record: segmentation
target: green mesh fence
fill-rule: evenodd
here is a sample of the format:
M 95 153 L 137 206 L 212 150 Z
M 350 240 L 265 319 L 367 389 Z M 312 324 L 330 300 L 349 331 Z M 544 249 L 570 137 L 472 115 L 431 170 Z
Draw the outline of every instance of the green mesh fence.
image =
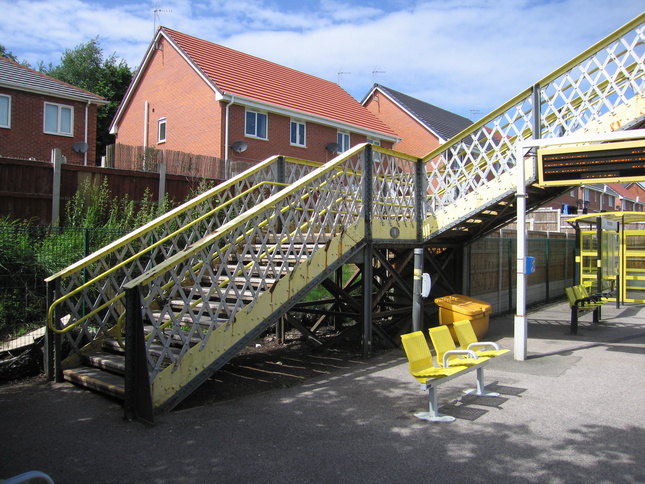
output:
M 14 223 L 0 226 L 0 341 L 6 341 L 45 324 L 46 316 L 46 303 L 45 278 L 79 260 L 126 233 L 128 231 L 107 229 L 45 227 Z

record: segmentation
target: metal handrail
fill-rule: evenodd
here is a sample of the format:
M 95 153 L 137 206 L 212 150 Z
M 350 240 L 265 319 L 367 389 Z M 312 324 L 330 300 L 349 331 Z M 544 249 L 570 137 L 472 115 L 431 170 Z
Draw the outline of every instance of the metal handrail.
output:
M 44 280 L 49 283 L 57 279 L 68 277 L 81 271 L 93 263 L 106 257 L 135 240 L 152 232 L 156 229 L 197 206 L 207 200 L 216 197 L 233 187 L 238 183 L 271 166 L 281 159 L 286 162 L 314 167 L 320 166 L 320 163 L 289 157 L 273 156 L 230 179 L 208 190 L 187 202 L 122 237 Z M 116 302 L 123 298 L 124 292 L 119 293 L 83 316 L 59 329 L 54 322 L 54 315 L 55 309 L 66 301 L 91 287 L 101 280 L 127 266 L 151 250 L 162 245 L 188 229 L 223 210 L 252 192 L 256 191 L 265 186 L 272 186 L 285 187 L 284 183 L 264 181 L 257 184 L 217 206 L 213 209 L 185 224 L 166 236 L 148 245 L 134 254 L 88 281 L 80 285 L 68 293 L 56 299 L 49 307 L 47 313 L 47 326 L 54 332 L 60 334 L 65 333 L 82 324 Z
M 356 146 L 338 156 L 333 160 L 304 176 L 300 180 L 256 205 L 253 209 L 247 211 L 221 226 L 213 232 L 194 243 L 188 248 L 177 253 L 160 264 L 125 284 L 123 289 L 129 289 L 140 285 L 144 285 L 163 274 L 173 267 L 187 260 L 192 256 L 230 232 L 252 220 L 259 213 L 300 191 L 312 180 L 330 172 L 337 170 L 341 164 L 364 149 L 366 142 Z
M 633 30 L 645 21 L 645 12 L 644 12 L 629 22 L 569 61 L 536 83 L 539 86 L 544 86 L 551 83 L 580 64 L 581 62 L 622 37 Z M 524 90 L 498 108 L 460 132 L 445 143 L 439 146 L 425 155 L 422 159 L 425 162 L 437 157 L 462 140 L 475 133 L 502 114 L 506 112 L 523 100 L 527 99 L 533 93 L 533 86 Z

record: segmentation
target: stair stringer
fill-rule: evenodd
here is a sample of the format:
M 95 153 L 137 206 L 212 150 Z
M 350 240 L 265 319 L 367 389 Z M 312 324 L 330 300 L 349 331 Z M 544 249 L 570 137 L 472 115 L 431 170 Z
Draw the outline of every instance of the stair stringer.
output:
M 322 247 L 314 252 L 310 259 L 299 264 L 293 272 L 277 281 L 273 287 L 259 296 L 253 303 L 239 311 L 231 324 L 222 326 L 213 331 L 205 343 L 196 346 L 187 351 L 179 362 L 170 366 L 157 375 L 151 383 L 152 400 L 155 411 L 168 411 L 173 408 L 233 357 L 260 335 L 262 331 L 272 324 L 326 277 L 361 250 L 364 245 L 364 224 L 362 220 L 355 226 L 346 228 L 342 233 L 335 236 Z

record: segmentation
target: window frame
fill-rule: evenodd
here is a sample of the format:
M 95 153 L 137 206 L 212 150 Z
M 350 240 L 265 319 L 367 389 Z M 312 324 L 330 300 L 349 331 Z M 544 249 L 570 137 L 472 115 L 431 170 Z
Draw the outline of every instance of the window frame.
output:
M 158 128 L 157 132 L 158 136 L 158 140 L 157 142 L 158 144 L 165 143 L 167 140 L 167 117 L 163 117 L 158 119 Z M 163 127 L 163 139 L 162 136 L 162 125 Z
M 7 124 L 2 124 L 2 120 L 0 117 L 0 128 L 11 129 L 11 115 L 12 101 L 12 97 L 9 95 L 4 94 L 0 94 L 0 98 L 6 98 L 7 100 Z
M 46 101 L 44 102 L 43 121 L 43 132 L 47 134 L 70 137 L 74 137 L 74 106 Z M 57 108 L 56 121 L 56 131 L 50 131 L 47 127 L 48 114 L 47 106 L 53 106 Z M 61 131 L 62 125 L 62 117 L 61 115 L 63 110 L 69 110 L 70 114 L 70 132 Z
M 339 146 L 339 153 L 345 152 L 351 148 L 351 143 L 350 132 L 338 130 L 337 133 L 337 143 Z
M 366 139 L 367 143 L 369 143 L 375 146 L 382 146 L 381 141 L 380 139 L 368 138 Z M 381 159 L 380 158 L 380 153 L 376 152 L 373 152 L 373 160 L 378 163 Z
M 291 146 L 294 146 L 306 148 L 306 133 L 307 131 L 306 122 L 296 119 L 291 119 L 290 126 L 290 142 Z M 296 139 L 294 142 L 294 126 L 296 127 L 295 134 Z M 300 132 L 300 127 L 302 127 L 302 135 Z M 300 136 L 302 139 L 300 140 Z
M 262 111 L 251 109 L 245 109 L 245 123 L 244 132 L 246 137 L 264 140 L 268 140 L 268 113 Z M 258 135 L 260 124 L 258 120 L 259 115 L 264 117 L 264 136 Z M 254 115 L 254 128 L 253 132 L 250 132 L 249 127 L 249 115 Z

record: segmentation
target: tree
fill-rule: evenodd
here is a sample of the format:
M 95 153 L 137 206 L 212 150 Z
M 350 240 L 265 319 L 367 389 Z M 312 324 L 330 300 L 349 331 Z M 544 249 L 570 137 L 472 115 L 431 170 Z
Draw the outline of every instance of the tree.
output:
M 88 42 L 80 44 L 73 49 L 67 49 L 62 56 L 60 65 L 53 67 L 47 67 L 41 66 L 44 73 L 55 78 L 104 97 L 109 101 L 108 105 L 99 108 L 97 123 L 97 164 L 107 145 L 114 143 L 114 137 L 109 134 L 109 127 L 134 75 L 123 59 L 118 62 L 115 53 L 104 59 L 98 36 Z
M 17 58 L 14 56 L 12 52 L 6 50 L 5 46 L 1 44 L 0 45 L 0 57 L 4 57 L 14 61 L 18 62 Z

